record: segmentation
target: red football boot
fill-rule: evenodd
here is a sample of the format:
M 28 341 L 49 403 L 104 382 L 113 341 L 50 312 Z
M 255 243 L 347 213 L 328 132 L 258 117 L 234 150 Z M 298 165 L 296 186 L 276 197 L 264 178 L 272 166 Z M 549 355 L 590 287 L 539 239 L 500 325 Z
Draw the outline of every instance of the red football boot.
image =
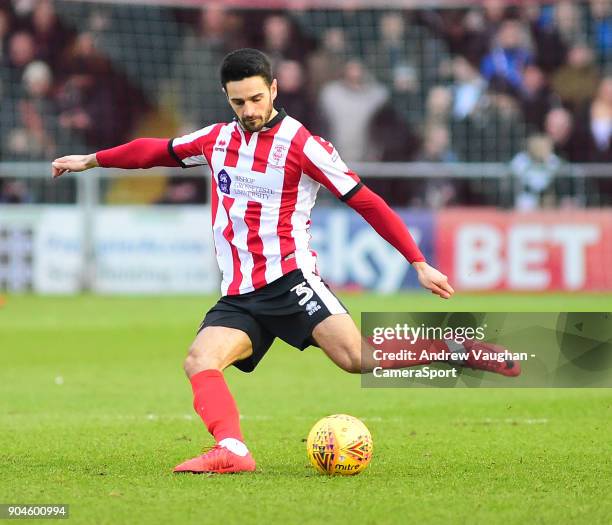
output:
M 521 367 L 520 362 L 510 359 L 486 359 L 484 354 L 500 354 L 508 351 L 507 349 L 499 345 L 494 344 L 481 341 L 467 340 L 461 345 L 469 352 L 469 356 L 467 360 L 458 364 L 471 368 L 500 374 L 506 376 L 515 377 L 521 374 Z M 482 351 L 482 355 L 478 354 Z
M 245 456 L 241 456 L 232 452 L 226 448 L 216 444 L 213 448 L 204 454 L 188 460 L 180 464 L 174 468 L 173 472 L 210 473 L 234 473 L 255 471 L 256 467 L 255 461 L 249 451 Z

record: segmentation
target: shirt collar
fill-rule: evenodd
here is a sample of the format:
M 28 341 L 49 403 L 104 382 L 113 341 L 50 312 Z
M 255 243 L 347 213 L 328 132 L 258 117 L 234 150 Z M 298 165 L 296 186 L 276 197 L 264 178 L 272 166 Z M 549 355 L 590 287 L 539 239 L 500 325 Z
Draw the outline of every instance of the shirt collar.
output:
M 279 108 L 279 109 L 276 116 L 268 122 L 266 123 L 262 129 L 262 131 L 264 131 L 272 128 L 275 126 L 283 119 L 288 115 L 284 109 L 285 108 Z

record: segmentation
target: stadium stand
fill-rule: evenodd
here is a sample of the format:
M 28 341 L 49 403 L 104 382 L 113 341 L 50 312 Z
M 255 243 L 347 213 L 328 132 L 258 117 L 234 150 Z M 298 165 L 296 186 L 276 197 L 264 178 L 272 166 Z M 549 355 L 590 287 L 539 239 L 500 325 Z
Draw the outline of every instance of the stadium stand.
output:
M 608 1 L 539 3 L 484 2 L 477 6 L 430 9 L 309 9 L 297 10 L 231 9 L 216 2 L 202 8 L 99 3 L 62 0 L 0 0 L 0 161 L 45 161 L 60 154 L 104 148 L 139 136 L 170 136 L 202 127 L 205 123 L 232 118 L 217 81 L 217 67 L 224 53 L 241 46 L 261 47 L 272 58 L 280 83 L 280 103 L 312 129 L 334 141 L 347 161 L 495 162 L 508 163 L 527 150 L 534 136 L 544 137 L 560 163 L 612 162 L 612 12 Z M 413 197 L 406 204 L 436 206 L 487 202 L 488 197 L 473 184 L 459 181 L 432 184 L 403 181 Z M 206 190 L 193 181 L 191 191 L 174 191 L 172 181 L 148 192 L 147 200 L 163 202 L 204 198 Z M 612 202 L 610 183 L 602 178 L 581 201 L 590 206 Z M 3 177 L 0 201 L 36 199 L 36 191 L 17 190 L 13 180 Z M 128 178 L 110 185 L 106 198 L 122 202 L 133 184 Z M 378 179 L 373 185 L 393 201 L 392 181 Z M 356 121 L 347 93 L 353 93 L 355 107 L 371 102 Z

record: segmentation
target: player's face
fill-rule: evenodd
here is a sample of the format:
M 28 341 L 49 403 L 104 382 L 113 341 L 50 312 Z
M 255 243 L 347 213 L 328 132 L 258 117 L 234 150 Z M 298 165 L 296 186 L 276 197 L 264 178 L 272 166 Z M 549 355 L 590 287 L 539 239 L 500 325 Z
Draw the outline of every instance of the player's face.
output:
M 273 110 L 273 103 L 277 94 L 277 84 L 275 78 L 269 87 L 262 76 L 254 76 L 237 81 L 231 81 L 226 84 L 226 93 L 229 103 L 236 114 L 240 122 L 245 129 L 252 132 L 257 132 L 269 121 Z

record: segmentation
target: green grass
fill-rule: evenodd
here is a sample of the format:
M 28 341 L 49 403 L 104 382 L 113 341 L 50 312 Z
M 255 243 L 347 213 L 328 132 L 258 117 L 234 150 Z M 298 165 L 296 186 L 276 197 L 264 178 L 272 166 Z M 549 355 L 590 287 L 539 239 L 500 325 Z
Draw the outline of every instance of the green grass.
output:
M 196 326 L 214 298 L 141 298 L 103 297 L 47 298 L 14 295 L 0 310 L 0 503 L 69 503 L 71 523 L 375 523 L 609 523 L 612 507 L 611 429 L 612 395 L 609 390 L 537 389 L 446 390 L 424 389 L 361 389 L 359 378 L 339 371 L 316 348 L 300 353 L 278 342 L 254 374 L 246 375 L 230 369 L 226 374 L 243 416 L 243 431 L 259 465 L 253 475 L 221 476 L 171 475 L 173 465 L 198 453 L 211 440 L 191 408 L 191 391 L 180 366 Z M 460 295 L 448 303 L 422 294 L 397 296 L 345 295 L 342 300 L 353 310 L 462 310 L 485 311 L 610 310 L 610 295 Z M 329 478 L 318 475 L 307 463 L 304 440 L 311 425 L 325 414 L 347 412 L 363 419 L 374 435 L 375 455 L 369 470 L 354 478 Z

